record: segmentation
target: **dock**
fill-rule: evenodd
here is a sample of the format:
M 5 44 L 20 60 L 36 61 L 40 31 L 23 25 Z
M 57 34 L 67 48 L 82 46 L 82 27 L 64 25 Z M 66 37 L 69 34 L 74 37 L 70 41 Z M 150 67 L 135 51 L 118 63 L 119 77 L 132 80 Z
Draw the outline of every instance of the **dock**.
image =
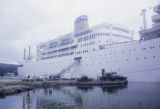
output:
M 38 88 L 53 87 L 53 86 L 62 85 L 60 86 L 64 85 L 68 85 L 79 86 L 79 85 L 83 86 L 88 85 L 92 86 L 97 85 L 99 86 L 104 85 L 112 86 L 113 85 L 127 85 L 128 83 L 128 81 L 127 80 L 115 81 L 102 81 L 97 79 L 90 81 L 85 81 L 73 80 L 69 80 L 61 79 L 63 80 L 58 80 L 48 81 L 50 80 L 44 81 L 46 80 L 42 81 L 36 81 L 32 80 L 24 81 L 20 80 L 14 81 L 16 80 L 12 81 L 13 80 L 0 81 L 0 97 L 6 97 L 4 96 L 20 93 L 25 91 L 32 90 Z

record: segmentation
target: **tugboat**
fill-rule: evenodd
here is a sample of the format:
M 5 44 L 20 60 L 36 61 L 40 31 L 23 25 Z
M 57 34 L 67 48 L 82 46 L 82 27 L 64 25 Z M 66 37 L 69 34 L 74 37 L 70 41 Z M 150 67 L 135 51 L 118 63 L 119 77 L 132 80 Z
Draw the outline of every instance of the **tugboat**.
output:
M 123 75 L 118 75 L 117 72 L 109 72 L 105 73 L 102 73 L 102 76 L 100 78 L 101 84 L 128 84 L 128 82 L 127 77 L 121 76 Z
M 105 72 L 104 68 L 103 70 L 102 68 L 102 76 L 101 76 L 97 79 L 88 78 L 87 76 L 83 76 L 79 79 L 77 79 L 77 85 L 117 85 L 128 84 L 128 82 L 127 77 L 121 76 L 123 75 L 118 75 L 117 72 Z

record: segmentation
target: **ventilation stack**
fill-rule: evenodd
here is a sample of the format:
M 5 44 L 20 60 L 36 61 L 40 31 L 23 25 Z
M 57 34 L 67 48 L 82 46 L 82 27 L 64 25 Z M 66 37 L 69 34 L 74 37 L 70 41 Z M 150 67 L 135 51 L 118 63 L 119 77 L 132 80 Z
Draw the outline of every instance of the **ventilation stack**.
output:
M 147 27 L 146 14 L 146 9 L 143 9 L 142 11 L 143 23 L 143 29 L 146 30 L 147 28 Z
M 88 30 L 89 26 L 88 21 L 88 19 L 86 15 L 81 15 L 83 16 L 79 16 L 75 21 L 74 26 L 74 34 L 80 33 L 81 32 L 85 30 Z
M 28 56 L 30 59 L 31 55 L 31 47 L 30 46 L 28 47 L 29 51 L 28 54 L 29 52 Z
M 26 49 L 24 47 L 24 55 L 23 59 L 26 60 Z

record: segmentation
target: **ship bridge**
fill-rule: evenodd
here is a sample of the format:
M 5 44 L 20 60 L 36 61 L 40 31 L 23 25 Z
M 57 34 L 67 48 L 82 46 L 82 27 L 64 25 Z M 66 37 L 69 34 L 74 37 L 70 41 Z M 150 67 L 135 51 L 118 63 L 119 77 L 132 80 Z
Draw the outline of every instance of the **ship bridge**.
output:
M 160 38 L 160 3 L 159 5 L 154 7 L 154 12 L 158 14 L 152 16 L 152 21 L 153 23 L 152 28 L 148 29 L 141 30 L 139 33 L 140 33 L 140 40 L 142 41 L 158 38 Z

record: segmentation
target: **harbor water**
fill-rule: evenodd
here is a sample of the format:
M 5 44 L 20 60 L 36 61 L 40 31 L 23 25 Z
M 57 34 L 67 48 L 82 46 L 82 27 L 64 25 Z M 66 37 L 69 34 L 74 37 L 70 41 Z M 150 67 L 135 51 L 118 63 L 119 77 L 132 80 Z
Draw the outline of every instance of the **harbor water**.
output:
M 2 98 L 0 98 L 0 109 L 160 109 L 160 83 L 152 83 L 132 82 L 125 86 L 56 86 L 48 88 L 42 88 L 36 89 L 18 94 L 9 96 Z

